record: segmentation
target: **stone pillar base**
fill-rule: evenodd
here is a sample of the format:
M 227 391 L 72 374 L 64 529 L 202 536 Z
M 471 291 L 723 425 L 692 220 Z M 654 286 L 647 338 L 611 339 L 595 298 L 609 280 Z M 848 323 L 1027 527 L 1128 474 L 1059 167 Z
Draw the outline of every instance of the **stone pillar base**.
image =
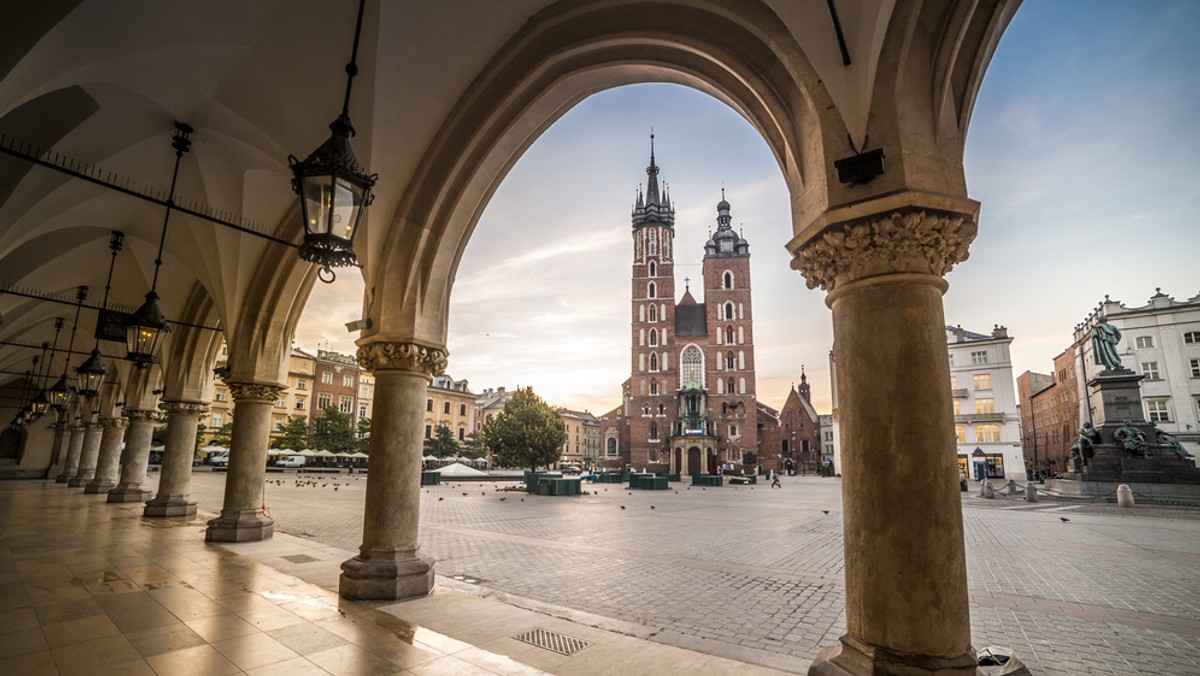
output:
M 67 483 L 70 477 L 64 474 L 61 474 L 54 478 L 56 483 Z
M 259 541 L 271 538 L 273 534 L 273 520 L 258 510 L 233 511 L 223 510 L 220 516 L 208 522 L 205 536 L 205 540 L 209 542 L 238 542 Z
M 94 478 L 90 475 L 86 476 L 78 476 L 78 475 L 68 480 L 68 486 L 73 488 L 84 487 Z
M 374 552 L 370 560 L 364 560 L 361 555 L 343 562 L 339 585 L 339 593 L 345 598 L 357 600 L 400 600 L 425 596 L 432 591 L 434 584 L 434 565 L 432 560 L 413 551 L 395 552 Z
M 144 517 L 163 517 L 192 516 L 197 513 L 197 501 L 187 500 L 187 496 L 169 496 L 165 497 L 156 497 L 146 502 L 146 506 L 143 513 Z
M 979 661 L 974 650 L 969 648 L 967 652 L 957 657 L 947 658 L 897 653 L 878 646 L 867 644 L 844 634 L 839 644 L 823 648 L 808 669 L 808 676 L 976 676 Z
M 89 494 L 106 493 L 115 488 L 116 486 L 115 482 L 109 481 L 102 481 L 92 480 L 85 488 L 85 493 Z
M 144 502 L 151 497 L 151 492 L 138 486 L 118 486 L 108 492 L 107 502 L 114 503 Z

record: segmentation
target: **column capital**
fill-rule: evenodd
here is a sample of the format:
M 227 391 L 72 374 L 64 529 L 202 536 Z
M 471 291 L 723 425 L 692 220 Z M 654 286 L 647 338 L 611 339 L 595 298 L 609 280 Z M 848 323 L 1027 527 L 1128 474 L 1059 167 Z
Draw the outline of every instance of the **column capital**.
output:
M 249 402 L 254 403 L 275 402 L 286 389 L 283 385 L 248 382 L 233 382 L 225 381 L 235 402 Z
M 207 403 L 176 401 L 167 401 L 159 403 L 159 408 L 168 414 L 177 413 L 200 415 L 206 414 L 210 411 L 210 407 Z
M 447 365 L 448 354 L 445 350 L 409 342 L 393 342 L 377 341 L 358 347 L 357 356 L 359 365 L 370 372 L 395 370 L 415 372 L 428 376 L 438 376 L 443 374 Z
M 125 416 L 131 422 L 158 422 L 161 418 L 159 412 L 154 410 L 130 409 L 124 409 Z
M 128 427 L 129 421 L 126 417 L 102 417 L 100 420 L 100 426 L 108 428 L 123 428 Z
M 973 214 L 912 207 L 905 207 L 828 225 L 814 236 L 795 247 L 792 267 L 804 275 L 808 287 L 832 292 L 837 286 L 870 277 L 901 273 L 943 276 L 956 264 L 968 258 L 968 247 L 978 231 Z

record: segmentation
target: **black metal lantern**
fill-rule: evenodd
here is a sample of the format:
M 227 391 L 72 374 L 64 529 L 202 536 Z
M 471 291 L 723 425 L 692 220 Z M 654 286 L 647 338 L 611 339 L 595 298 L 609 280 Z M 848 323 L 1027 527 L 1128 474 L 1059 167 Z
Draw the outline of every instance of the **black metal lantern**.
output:
M 52 386 L 47 391 L 51 406 L 58 408 L 64 408 L 73 390 L 67 381 L 65 374 Z
M 126 359 L 143 368 L 156 362 L 155 355 L 162 337 L 166 332 L 167 322 L 157 302 L 158 297 L 156 292 L 152 290 L 146 296 L 146 300 L 140 308 L 128 318 L 126 325 L 127 352 Z
M 73 322 L 71 336 L 68 347 L 65 354 L 63 372 L 59 379 L 48 391 L 51 406 L 61 409 L 66 406 L 67 402 L 74 390 L 68 381 L 67 372 L 69 365 L 70 356 L 73 350 L 74 339 L 77 331 L 80 309 L 87 297 L 88 287 L 82 286 L 77 288 L 75 316 Z
M 351 141 L 355 131 L 350 120 L 348 110 L 353 79 L 357 72 L 356 60 L 365 2 L 360 0 L 351 61 L 345 67 L 348 78 L 342 112 L 330 125 L 331 137 L 302 161 L 289 154 L 288 161 L 293 174 L 292 188 L 300 198 L 301 213 L 305 230 L 305 239 L 299 250 L 301 259 L 321 265 L 318 276 L 323 282 L 333 282 L 335 275 L 331 268 L 358 264 L 352 248 L 365 208 L 371 204 L 377 175 L 368 175 L 357 160 Z
M 147 367 L 156 362 L 155 354 L 164 334 L 169 330 L 166 319 L 157 302 L 159 297 L 156 292 L 157 281 L 161 267 L 166 234 L 172 209 L 179 170 L 182 158 L 190 149 L 191 140 L 187 137 L 194 131 L 188 124 L 175 122 L 176 133 L 172 136 L 172 146 L 175 151 L 175 161 L 171 185 L 166 204 L 166 208 L 155 265 L 155 271 L 151 287 L 142 306 L 126 320 L 127 353 L 126 359 L 134 363 L 139 369 Z M 121 233 L 115 231 L 110 246 L 113 252 L 113 262 L 120 247 Z M 108 277 L 111 281 L 112 263 Z M 107 299 L 107 285 L 105 303 Z
M 86 361 L 75 369 L 77 376 L 77 388 L 80 395 L 84 397 L 94 397 L 99 395 L 101 383 L 107 372 L 98 348 L 94 348 Z

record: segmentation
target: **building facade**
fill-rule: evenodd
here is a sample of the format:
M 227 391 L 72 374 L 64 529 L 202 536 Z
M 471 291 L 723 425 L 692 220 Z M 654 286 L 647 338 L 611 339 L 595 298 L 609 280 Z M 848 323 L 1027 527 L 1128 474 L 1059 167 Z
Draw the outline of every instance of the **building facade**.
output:
M 1075 329 L 1073 347 L 1079 354 L 1076 371 L 1077 387 L 1082 394 L 1079 400 L 1079 417 L 1082 422 L 1092 420 L 1100 402 L 1087 385 L 1104 369 L 1094 361 L 1090 336 L 1093 327 L 1103 319 L 1122 333 L 1117 350 L 1125 367 L 1143 376 L 1140 386 L 1145 419 L 1178 439 L 1190 453 L 1200 456 L 1200 293 L 1185 301 L 1177 301 L 1157 289 L 1145 306 L 1131 308 L 1107 298 Z
M 568 439 L 564 442 L 559 464 L 590 467 L 595 465 L 598 458 L 600 421 L 588 411 L 576 411 L 568 409 L 559 409 L 559 414 L 562 420 Z
M 1054 374 L 1043 374 L 1027 371 L 1017 378 L 1022 447 L 1027 468 L 1050 475 L 1067 470 L 1071 447 L 1077 438 L 1080 421 L 1078 365 L 1074 346 L 1054 357 Z
M 478 397 L 469 390 L 468 380 L 455 380 L 447 375 L 433 377 L 427 388 L 425 419 L 425 438 L 432 438 L 437 428 L 444 427 L 450 429 L 455 439 L 461 443 L 466 440 L 468 434 L 475 430 L 475 405 Z
M 996 326 L 990 335 L 974 333 L 958 327 L 946 327 L 951 379 L 950 383 L 954 413 L 957 454 L 960 474 L 973 479 L 1023 479 L 1027 476 L 1020 441 L 1019 419 L 1010 352 L 1011 340 L 1005 327 Z
M 700 283 L 704 302 L 698 302 L 690 291 L 691 280 L 685 279 L 685 290 L 679 302 L 675 302 L 674 254 L 675 212 L 668 193 L 660 190 L 652 136 L 646 193 L 639 190 L 632 213 L 631 324 L 631 378 L 623 392 L 624 422 L 616 436 L 619 462 L 613 463 L 606 446 L 605 463 L 655 471 L 691 474 L 716 472 L 720 466 L 741 465 L 758 451 L 754 350 L 748 242 L 731 228 L 730 204 L 723 197 L 717 206 L 717 229 L 705 244 Z

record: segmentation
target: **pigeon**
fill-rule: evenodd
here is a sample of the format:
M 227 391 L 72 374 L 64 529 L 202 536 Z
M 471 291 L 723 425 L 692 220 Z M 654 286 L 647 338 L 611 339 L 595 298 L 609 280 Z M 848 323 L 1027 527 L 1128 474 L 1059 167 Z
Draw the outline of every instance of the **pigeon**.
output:
M 523 498 L 521 498 L 521 501 L 523 502 L 526 500 Z
M 830 510 L 821 510 L 823 514 L 828 515 Z
M 438 501 L 443 501 L 444 499 L 444 497 L 440 497 L 439 496 Z
M 464 496 L 468 496 L 468 493 L 467 492 L 463 492 L 462 495 Z
M 499 499 L 501 500 L 499 501 L 504 501 L 508 498 L 505 497 L 503 497 Z
M 656 506 L 652 505 L 650 507 L 651 510 L 654 510 Z
M 625 510 L 627 508 L 623 505 L 621 505 L 620 508 L 621 510 Z
M 335 491 L 337 491 L 339 487 L 336 484 L 333 489 Z
M 1069 520 L 1068 518 L 1059 516 L 1061 517 L 1059 517 L 1062 522 L 1068 522 Z
M 485 492 L 481 492 L 481 495 L 486 496 L 486 493 Z
M 676 494 L 678 494 L 678 491 L 676 490 L 673 492 Z

